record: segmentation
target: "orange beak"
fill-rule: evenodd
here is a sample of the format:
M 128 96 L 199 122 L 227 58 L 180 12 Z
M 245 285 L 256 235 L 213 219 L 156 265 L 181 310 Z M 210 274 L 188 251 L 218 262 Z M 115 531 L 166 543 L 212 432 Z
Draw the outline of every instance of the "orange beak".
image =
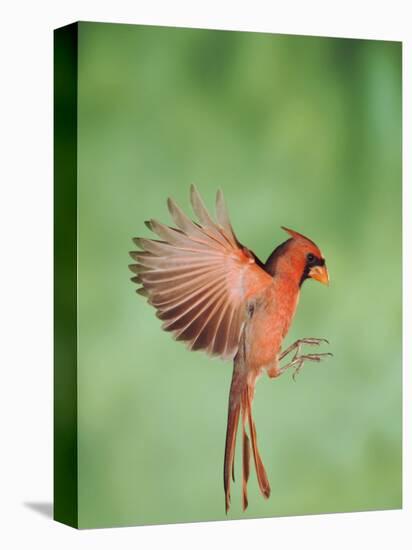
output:
M 324 266 L 315 266 L 310 269 L 309 273 L 309 277 L 310 277 L 322 283 L 322 284 L 329 285 L 329 276 L 328 271 L 326 265 L 322 265 Z

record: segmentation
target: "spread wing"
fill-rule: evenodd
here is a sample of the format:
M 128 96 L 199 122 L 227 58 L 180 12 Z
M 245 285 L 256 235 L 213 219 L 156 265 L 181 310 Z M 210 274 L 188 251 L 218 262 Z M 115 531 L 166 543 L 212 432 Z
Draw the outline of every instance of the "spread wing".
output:
M 195 222 L 188 218 L 173 200 L 168 199 L 168 208 L 177 228 L 167 226 L 154 220 L 145 223 L 161 240 L 138 238 L 133 240 L 142 251 L 131 252 L 131 256 L 137 263 L 129 267 L 137 275 L 131 279 L 143 286 L 136 291 L 147 297 L 150 304 L 157 308 L 157 315 L 163 322 L 162 328 L 173 333 L 175 338 L 185 342 L 191 350 L 203 349 L 209 354 L 230 358 L 236 354 L 246 315 L 248 300 L 272 283 L 272 277 L 256 264 L 254 255 L 239 243 L 232 229 L 222 193 L 218 190 L 216 202 L 217 224 L 209 215 L 196 188 L 191 186 L 191 204 L 199 222 Z

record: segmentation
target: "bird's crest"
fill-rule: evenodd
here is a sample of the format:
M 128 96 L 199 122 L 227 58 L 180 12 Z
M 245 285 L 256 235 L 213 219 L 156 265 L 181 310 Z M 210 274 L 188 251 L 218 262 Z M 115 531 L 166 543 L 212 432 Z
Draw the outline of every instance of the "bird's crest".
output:
M 281 226 L 282 229 L 289 234 L 292 238 L 299 239 L 303 239 L 310 242 L 314 244 L 312 240 L 305 236 L 291 229 Z

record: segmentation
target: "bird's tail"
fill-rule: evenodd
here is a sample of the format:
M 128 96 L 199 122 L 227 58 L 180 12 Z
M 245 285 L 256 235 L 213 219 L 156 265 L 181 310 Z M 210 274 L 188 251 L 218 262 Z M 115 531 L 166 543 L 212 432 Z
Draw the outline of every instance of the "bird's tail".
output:
M 243 469 L 242 494 L 243 496 L 243 511 L 248 507 L 247 485 L 250 469 L 250 447 L 249 438 L 246 432 L 246 425 L 249 424 L 249 429 L 252 449 L 259 488 L 265 498 L 269 498 L 270 494 L 270 487 L 267 476 L 258 448 L 256 430 L 252 415 L 251 407 L 254 391 L 254 381 L 249 380 L 244 368 L 235 358 L 234 368 L 229 398 L 228 419 L 227 426 L 224 465 L 224 479 L 225 501 L 226 514 L 230 506 L 230 476 L 234 480 L 234 461 L 236 441 L 236 437 L 240 415 L 242 415 L 242 435 L 243 451 L 242 455 Z

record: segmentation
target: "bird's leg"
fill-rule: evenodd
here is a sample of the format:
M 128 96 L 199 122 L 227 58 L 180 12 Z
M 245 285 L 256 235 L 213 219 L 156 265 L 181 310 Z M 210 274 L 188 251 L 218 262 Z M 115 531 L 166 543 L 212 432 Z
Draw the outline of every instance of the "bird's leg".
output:
M 279 362 L 290 353 L 294 350 L 296 350 L 293 359 L 297 358 L 299 354 L 302 344 L 315 345 L 319 346 L 322 342 L 329 344 L 329 340 L 322 338 L 303 338 L 299 339 L 289 346 L 279 357 Z
M 289 354 L 294 351 L 292 359 L 288 364 L 279 369 L 279 375 L 284 373 L 289 368 L 294 368 L 294 372 L 292 376 L 294 380 L 296 376 L 300 371 L 305 361 L 311 361 L 318 362 L 327 357 L 334 355 L 330 353 L 308 354 L 300 355 L 301 347 L 303 344 L 319 346 L 322 342 L 329 344 L 328 340 L 321 338 L 302 338 L 290 345 L 279 357 L 279 361 L 281 360 Z
M 333 353 L 318 353 L 320 354 L 315 354 L 295 355 L 291 362 L 279 369 L 279 374 L 283 374 L 286 370 L 292 367 L 294 370 L 292 377 L 295 382 L 296 376 L 300 371 L 305 361 L 309 361 L 320 362 L 324 358 L 333 356 Z
M 319 346 L 322 342 L 329 344 L 329 340 L 322 338 L 314 338 L 305 338 L 299 339 L 292 344 L 284 351 L 283 351 L 272 365 L 268 365 L 266 369 L 269 377 L 274 378 L 279 376 L 285 372 L 288 368 L 292 367 L 295 369 L 293 375 L 294 381 L 296 376 L 299 372 L 305 360 L 318 362 L 322 359 L 328 356 L 333 356 L 333 353 L 327 353 L 309 354 L 299 355 L 301 350 L 301 346 L 305 344 Z M 279 369 L 278 363 L 292 352 L 294 352 L 291 362 Z

